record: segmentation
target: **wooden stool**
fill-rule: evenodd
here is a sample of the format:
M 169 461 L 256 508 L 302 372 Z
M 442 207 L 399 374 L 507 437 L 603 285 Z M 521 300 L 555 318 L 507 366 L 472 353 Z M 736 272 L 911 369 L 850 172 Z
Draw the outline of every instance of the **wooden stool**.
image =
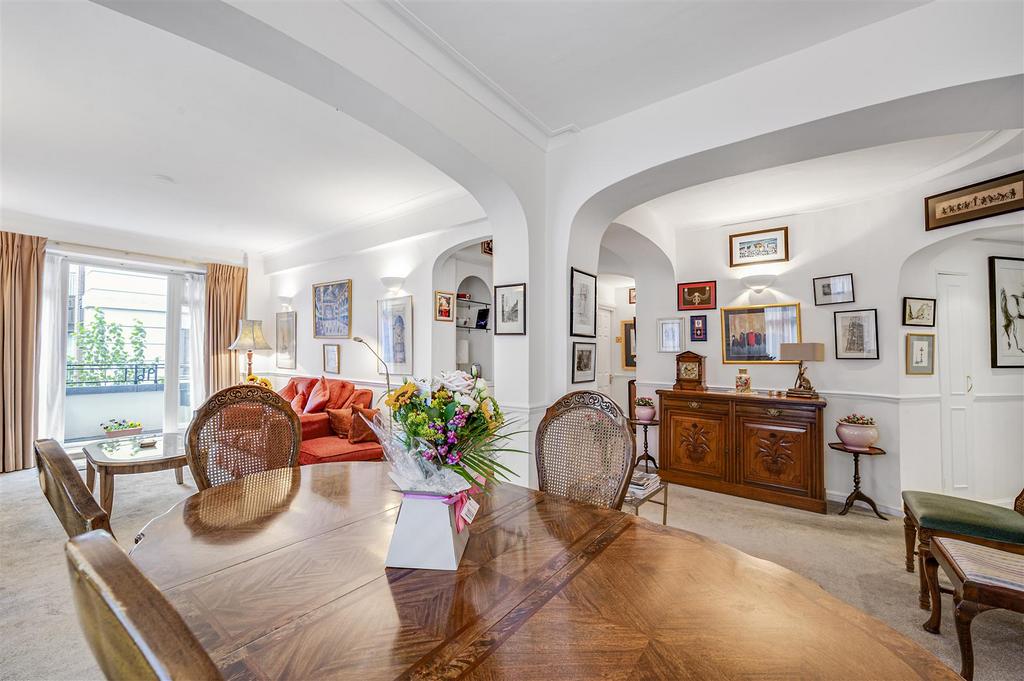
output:
M 970 628 L 973 619 L 977 614 L 986 610 L 998 608 L 1024 613 L 1024 556 L 958 540 L 941 537 L 932 537 L 930 551 L 924 562 L 931 600 L 931 616 L 922 626 L 928 632 L 938 634 L 941 620 L 941 604 L 937 569 L 940 565 L 954 586 L 953 595 L 955 607 L 954 614 L 962 664 L 960 675 L 969 681 L 973 678 L 973 651 Z

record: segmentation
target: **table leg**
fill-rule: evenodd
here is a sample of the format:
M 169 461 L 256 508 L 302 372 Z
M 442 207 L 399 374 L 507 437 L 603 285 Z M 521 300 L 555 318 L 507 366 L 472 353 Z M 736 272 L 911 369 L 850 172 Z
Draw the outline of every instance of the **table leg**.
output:
M 961 656 L 962 665 L 960 675 L 968 681 L 973 680 L 973 650 L 971 632 L 971 624 L 973 619 L 980 611 L 978 605 L 970 601 L 958 600 L 955 606 L 954 616 Z
M 180 467 L 175 468 L 175 476 L 177 484 L 181 485 L 184 484 L 183 477 L 183 466 L 178 466 Z
M 669 486 L 665 485 L 663 493 L 663 519 L 662 524 L 667 526 L 667 518 L 668 496 L 668 487 Z
M 112 513 L 112 506 L 114 482 L 114 477 L 106 468 L 100 467 L 99 472 L 100 502 L 101 508 L 110 516 Z
M 90 492 L 93 493 L 95 482 L 95 470 L 91 463 L 87 459 L 86 464 L 86 485 Z

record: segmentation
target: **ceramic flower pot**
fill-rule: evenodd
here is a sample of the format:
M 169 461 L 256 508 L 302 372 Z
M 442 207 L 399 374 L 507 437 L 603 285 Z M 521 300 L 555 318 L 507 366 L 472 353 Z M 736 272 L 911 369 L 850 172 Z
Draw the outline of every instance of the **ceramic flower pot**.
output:
M 650 421 L 654 420 L 655 414 L 655 407 L 651 406 L 635 406 L 635 416 L 637 420 L 644 421 Z
M 137 427 L 137 428 L 114 430 L 109 430 L 105 431 L 106 438 L 115 438 L 132 436 L 142 434 L 142 427 Z
M 879 433 L 877 425 L 867 425 L 853 424 L 842 422 L 837 422 L 836 431 L 838 437 L 848 448 L 860 451 L 867 451 L 879 440 Z

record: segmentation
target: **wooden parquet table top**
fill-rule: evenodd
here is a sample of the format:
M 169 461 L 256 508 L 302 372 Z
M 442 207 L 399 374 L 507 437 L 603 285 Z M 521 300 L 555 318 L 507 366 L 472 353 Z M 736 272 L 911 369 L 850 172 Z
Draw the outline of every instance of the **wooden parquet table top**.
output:
M 385 569 L 383 565 L 400 500 L 381 463 L 335 463 L 265 472 L 193 495 L 150 523 L 131 557 L 165 593 L 229 679 L 408 678 L 539 679 L 955 679 L 959 677 L 915 643 L 791 571 L 700 536 L 614 511 L 587 507 L 513 485 L 501 485 L 483 503 L 458 572 Z

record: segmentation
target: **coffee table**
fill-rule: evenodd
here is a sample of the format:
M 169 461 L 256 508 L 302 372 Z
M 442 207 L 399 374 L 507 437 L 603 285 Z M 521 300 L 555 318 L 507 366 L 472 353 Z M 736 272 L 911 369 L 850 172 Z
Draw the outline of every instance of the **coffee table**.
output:
M 141 435 L 111 439 L 86 445 L 84 451 L 86 458 L 86 484 L 92 493 L 96 475 L 99 475 L 99 504 L 110 515 L 112 511 L 114 476 L 119 475 L 144 473 L 174 469 L 177 483 L 183 485 L 183 468 L 186 464 L 184 436 L 178 433 L 166 433 L 159 435 Z M 144 448 L 138 443 L 145 440 L 157 440 L 154 447 Z

